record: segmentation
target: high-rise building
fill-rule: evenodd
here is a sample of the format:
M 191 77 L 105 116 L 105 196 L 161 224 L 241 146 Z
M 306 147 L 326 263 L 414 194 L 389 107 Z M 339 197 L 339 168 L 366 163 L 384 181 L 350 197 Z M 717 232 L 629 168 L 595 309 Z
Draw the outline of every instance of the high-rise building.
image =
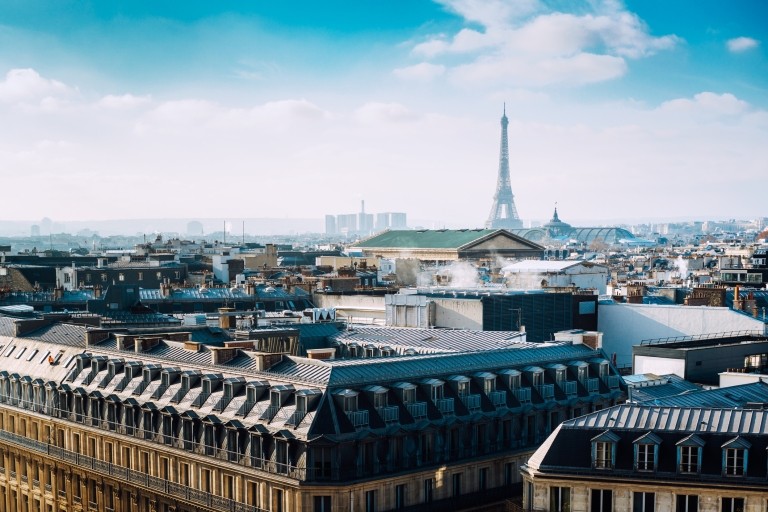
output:
M 325 233 L 330 235 L 337 233 L 337 229 L 336 216 L 332 215 L 325 215 Z
M 501 125 L 502 129 L 501 136 L 499 167 L 497 185 L 493 203 L 489 217 L 486 223 L 486 228 L 517 229 L 522 228 L 523 224 L 517 212 L 511 187 L 510 179 L 508 145 L 508 137 L 507 133 L 508 119 L 504 110 L 501 120 Z

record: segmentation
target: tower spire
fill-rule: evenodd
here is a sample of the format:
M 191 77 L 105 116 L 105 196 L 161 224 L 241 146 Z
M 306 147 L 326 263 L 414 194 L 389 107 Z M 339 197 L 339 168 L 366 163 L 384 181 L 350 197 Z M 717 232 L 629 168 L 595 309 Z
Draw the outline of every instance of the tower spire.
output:
M 514 201 L 514 196 L 511 189 L 509 165 L 508 142 L 507 130 L 508 124 L 508 120 L 506 116 L 505 102 L 503 108 L 503 115 L 501 119 L 501 136 L 499 166 L 497 185 L 493 203 L 489 217 L 486 223 L 486 228 L 517 229 L 522 228 L 522 222 L 518 215 Z

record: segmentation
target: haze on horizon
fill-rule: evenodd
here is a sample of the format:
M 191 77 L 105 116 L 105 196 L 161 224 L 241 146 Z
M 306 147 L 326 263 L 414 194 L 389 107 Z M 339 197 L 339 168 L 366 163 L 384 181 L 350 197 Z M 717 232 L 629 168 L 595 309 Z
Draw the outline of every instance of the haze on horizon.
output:
M 518 212 L 523 219 L 549 219 L 556 201 L 562 218 L 575 225 L 586 219 L 756 218 L 768 215 L 764 207 L 768 178 L 768 61 L 765 52 L 768 4 L 748 1 L 586 2 L 427 0 L 380 2 L 303 1 L 239 5 L 192 1 L 180 6 L 150 2 L 59 2 L 33 0 L 0 4 L 0 186 L 3 207 L 0 220 L 92 220 L 158 218 L 312 218 L 359 211 L 363 198 L 368 212 L 405 211 L 410 219 L 436 219 L 448 226 L 481 226 L 487 218 L 496 182 L 502 103 L 508 114 L 511 179 Z

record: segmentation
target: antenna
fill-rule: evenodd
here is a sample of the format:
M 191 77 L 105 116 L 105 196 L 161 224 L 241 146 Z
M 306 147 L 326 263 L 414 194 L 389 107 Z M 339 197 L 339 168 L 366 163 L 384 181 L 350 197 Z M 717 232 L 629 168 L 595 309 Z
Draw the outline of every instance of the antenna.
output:
M 245 222 L 243 219 L 242 224 L 242 243 L 244 246 L 245 242 Z

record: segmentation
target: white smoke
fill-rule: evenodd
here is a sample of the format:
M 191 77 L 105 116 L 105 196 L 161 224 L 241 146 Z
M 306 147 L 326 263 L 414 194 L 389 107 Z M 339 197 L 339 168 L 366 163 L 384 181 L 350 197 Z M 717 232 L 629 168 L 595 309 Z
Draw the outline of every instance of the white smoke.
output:
M 456 288 L 474 288 L 482 286 L 482 282 L 479 276 L 477 267 L 473 263 L 462 261 L 457 261 L 446 267 L 441 268 L 437 273 L 437 275 L 441 285 Z
M 686 279 L 688 275 L 688 261 L 683 258 L 682 256 L 678 256 L 676 260 L 675 264 L 677 268 L 681 279 Z

